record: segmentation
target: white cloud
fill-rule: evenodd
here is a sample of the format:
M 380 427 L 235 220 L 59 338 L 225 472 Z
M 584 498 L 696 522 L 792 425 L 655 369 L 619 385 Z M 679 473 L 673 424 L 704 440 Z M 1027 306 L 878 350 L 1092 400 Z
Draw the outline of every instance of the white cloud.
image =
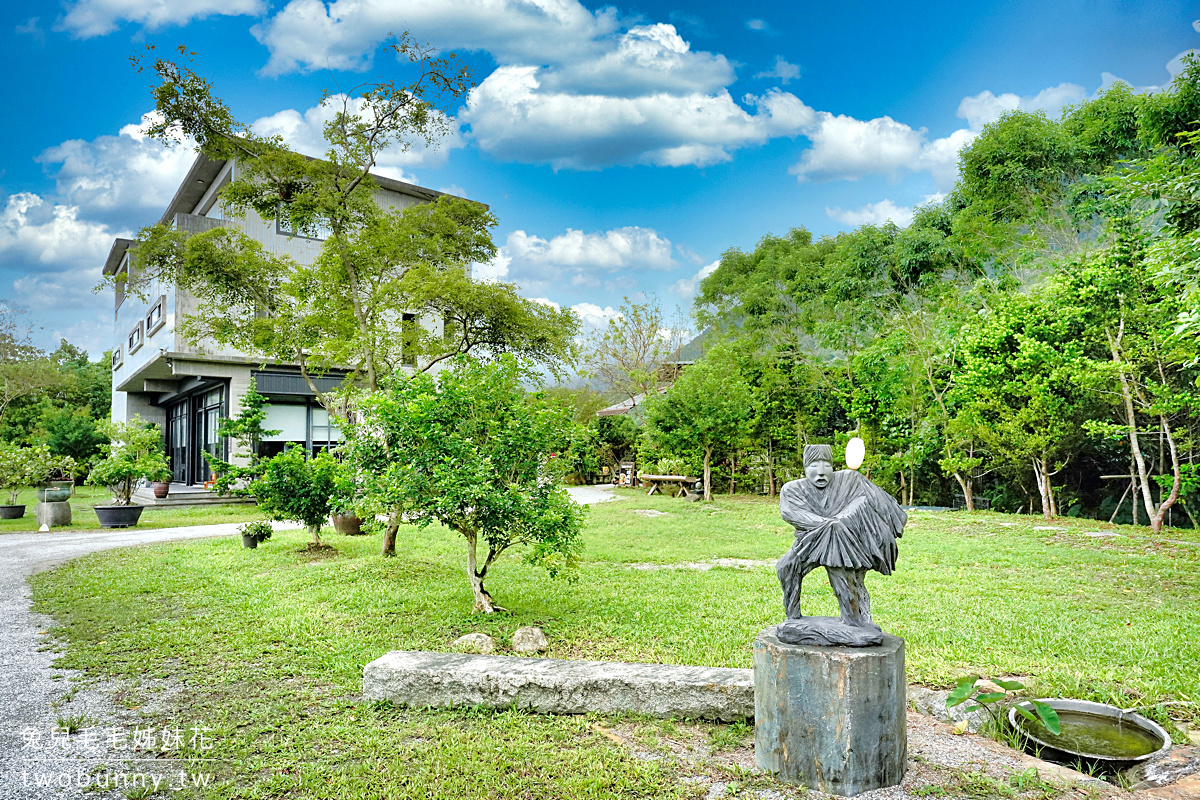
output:
M 889 221 L 904 229 L 911 223 L 917 207 L 940 202 L 946 196 L 939 192 L 925 197 L 916 207 L 899 206 L 889 199 L 867 204 L 857 209 L 843 209 L 839 207 L 825 207 L 827 216 L 845 224 L 856 227 L 866 224 L 875 225 L 882 225 Z
M 330 96 L 324 103 L 300 112 L 294 109 L 287 109 L 257 120 L 252 125 L 256 132 L 265 135 L 280 135 L 289 147 L 303 154 L 323 158 L 330 147 L 324 136 L 324 125 L 333 118 L 347 100 L 346 95 Z M 413 142 L 407 147 L 394 145 L 381 152 L 373 171 L 378 174 L 413 183 L 417 182 L 415 177 L 404 171 L 406 167 L 421 166 L 437 167 L 444 163 L 450 150 L 464 146 L 456 120 L 448 120 L 449 133 L 429 146 L 421 140 Z M 348 110 L 357 115 L 370 114 L 363 98 L 348 98 Z
M 704 266 L 690 277 L 677 280 L 670 289 L 671 293 L 682 301 L 687 302 L 694 298 L 698 290 L 699 283 L 714 272 L 720 265 L 719 259 Z
M 594 13 L 575 0 L 352 0 L 291 0 L 274 16 L 251 29 L 253 34 L 272 53 L 264 71 L 268 75 L 329 69 L 362 70 L 370 67 L 375 48 L 386 40 L 388 31 L 420 31 L 419 41 L 433 42 L 438 48 L 488 52 L 501 63 L 527 63 L 566 62 L 600 54 L 605 49 L 597 40 L 617 30 L 616 11 L 606 7 Z
M 631 226 L 602 232 L 588 234 L 572 229 L 549 240 L 527 234 L 521 229 L 508 236 L 504 251 L 524 263 L 557 268 L 575 268 L 613 272 L 629 269 L 673 269 L 676 265 L 671 256 L 672 246 L 669 240 L 660 236 L 652 229 Z
M 816 124 L 804 133 L 812 142 L 812 147 L 788 170 L 802 181 L 856 180 L 866 174 L 877 173 L 895 175 L 904 169 L 914 169 L 919 162 L 925 141 L 924 130 L 916 130 L 887 116 L 865 121 L 842 115 L 835 116 L 826 112 L 818 112 Z
M 1047 88 L 1032 96 L 1022 97 L 1014 93 L 1003 93 L 998 96 L 987 90 L 973 96 L 964 97 L 959 105 L 957 116 L 967 121 L 971 130 L 980 131 L 986 125 L 997 120 L 1005 113 L 1019 109 L 1025 111 L 1043 111 L 1053 119 L 1067 106 L 1082 102 L 1087 96 L 1086 90 L 1080 85 L 1065 82 L 1056 86 Z
M 184 25 L 194 19 L 200 19 L 213 15 L 261 15 L 267 8 L 263 0 L 79 0 L 67 6 L 65 15 L 58 20 L 55 29 L 67 31 L 77 38 L 88 38 L 109 33 L 116 29 L 119 23 L 125 21 L 137 23 L 152 31 L 170 25 Z
M 610 320 L 621 318 L 621 314 L 611 306 L 601 307 L 593 303 L 583 302 L 570 307 L 580 319 L 584 330 L 605 328 Z
M 379 0 L 375 2 L 294 0 L 253 31 L 272 53 L 264 72 L 275 74 L 297 70 L 366 68 L 387 30 L 417 30 L 437 47 L 487 51 L 500 65 L 473 90 L 459 118 L 482 151 L 504 160 L 549 164 L 557 168 L 596 169 L 618 164 L 684 165 L 705 166 L 729 160 L 732 150 L 765 142 L 771 136 L 796 134 L 795 113 L 809 117 L 813 112 L 793 96 L 776 92 L 735 102 L 726 88 L 735 81 L 734 65 L 722 55 L 694 50 L 671 23 L 624 25 L 611 7 L 592 13 L 575 0 Z M 782 60 L 776 63 L 781 77 L 794 77 L 796 68 Z
M 784 85 L 787 85 L 790 81 L 799 77 L 801 68 L 797 65 L 789 63 L 781 56 L 776 56 L 772 69 L 754 74 L 754 78 L 779 78 Z
M 1178 76 L 1183 70 L 1184 66 L 1183 61 L 1186 56 L 1194 54 L 1200 54 L 1200 50 L 1194 49 L 1189 49 L 1179 53 L 1170 61 L 1166 64 L 1166 68 L 1172 78 Z
M 495 256 L 489 262 L 472 264 L 472 277 L 485 282 L 495 282 L 507 278 L 512 258 L 504 253 L 504 248 L 498 248 Z
M 167 205 L 196 156 L 192 148 L 184 145 L 167 147 L 144 133 L 152 120 L 152 114 L 145 114 L 140 123 L 124 125 L 116 136 L 101 136 L 91 141 L 69 140 L 43 151 L 36 160 L 45 165 L 59 165 L 55 176 L 58 197 L 80 208 L 89 216 L 128 223 L 131 212 L 148 209 L 161 212 Z M 146 214 L 135 214 L 140 219 Z
M 747 29 L 762 32 L 768 32 L 771 30 L 769 25 L 765 20 L 758 18 L 753 18 L 746 21 L 745 25 Z
M 825 207 L 826 215 L 845 224 L 856 227 L 866 224 L 881 225 L 890 220 L 900 227 L 905 227 L 911 223 L 913 215 L 913 208 L 898 206 L 889 198 L 875 203 L 869 203 L 858 209 L 843 209 L 839 207 Z
M 8 197 L 4 209 L 0 214 L 0 263 L 19 266 L 31 271 L 35 264 L 55 270 L 84 267 L 94 267 L 98 270 L 105 258 L 115 235 L 103 224 L 80 219 L 78 206 L 58 204 L 47 207 L 43 198 L 33 193 L 21 192 Z M 89 292 L 94 281 L 86 284 Z
M 61 339 L 65 339 L 71 343 L 85 350 L 93 361 L 100 357 L 107 349 L 113 346 L 113 326 L 110 318 L 111 312 L 98 311 L 93 318 L 86 318 L 64 327 L 52 329 L 48 337 L 49 341 L 46 346 L 55 348 Z
M 14 26 L 14 32 L 20 35 L 28 35 L 32 37 L 40 43 L 44 43 L 45 39 L 45 32 L 40 25 L 40 17 L 34 16 L 29 18 L 25 23 Z
M 812 117 L 813 111 L 792 95 L 774 90 L 761 97 L 745 98 L 757 107 L 754 115 L 747 112 L 723 89 L 713 94 L 674 95 L 664 92 L 633 97 L 619 97 L 596 94 L 581 95 L 543 91 L 538 67 L 500 67 L 471 92 L 467 108 L 459 118 L 471 126 L 471 136 L 482 150 L 498 158 L 550 164 L 556 168 L 596 169 L 616 164 L 647 164 L 663 166 L 705 166 L 729 160 L 732 149 L 763 142 L 771 136 L 795 134 L 799 126 Z
M 557 293 L 568 287 L 614 288 L 614 282 L 625 281 L 643 271 L 671 271 L 680 265 L 673 259 L 671 242 L 652 229 L 635 226 L 588 233 L 572 229 L 547 239 L 519 229 L 510 233 L 491 262 L 473 265 L 473 275 L 484 280 L 503 280 L 518 283 L 526 296 L 545 296 Z

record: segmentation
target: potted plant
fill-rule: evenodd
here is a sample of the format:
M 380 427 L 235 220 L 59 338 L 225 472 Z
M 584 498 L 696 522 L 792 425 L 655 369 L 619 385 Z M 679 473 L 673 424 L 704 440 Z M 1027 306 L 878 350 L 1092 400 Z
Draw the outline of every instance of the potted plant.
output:
M 251 549 L 256 549 L 258 544 L 269 539 L 273 533 L 273 529 L 271 525 L 268 521 L 255 521 L 243 525 L 238 528 L 241 535 L 243 547 Z
M 169 493 L 173 473 L 169 466 L 164 465 L 160 468 L 152 470 L 145 475 L 146 479 L 151 482 L 151 488 L 156 499 L 165 499 Z
M 70 456 L 54 456 L 44 447 L 34 448 L 36 461 L 40 463 L 40 484 L 36 490 L 39 502 L 64 502 L 70 499 L 74 485 L 73 475 L 76 465 L 75 459 Z
M 90 484 L 107 487 L 113 496 L 112 505 L 93 506 L 102 527 L 108 528 L 125 527 L 136 525 L 144 506 L 132 504 L 132 495 L 138 481 L 148 474 L 159 474 L 169 466 L 162 449 L 162 438 L 157 426 L 145 424 L 136 414 L 130 421 L 123 423 L 106 422 L 99 427 L 109 442 L 101 444 L 101 456 L 94 464 L 87 480 Z
M 26 505 L 17 505 L 18 495 L 22 488 L 30 485 L 34 466 L 29 449 L 6 442 L 0 442 L 0 491 L 9 491 L 8 505 L 0 505 L 0 519 L 15 519 L 23 517 Z

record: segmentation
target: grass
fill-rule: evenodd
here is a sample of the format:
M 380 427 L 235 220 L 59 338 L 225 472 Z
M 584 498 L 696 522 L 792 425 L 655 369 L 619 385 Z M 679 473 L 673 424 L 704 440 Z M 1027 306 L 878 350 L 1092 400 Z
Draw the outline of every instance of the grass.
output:
M 479 631 L 496 636 L 503 654 L 516 628 L 535 624 L 547 632 L 553 657 L 750 667 L 750 640 L 783 615 L 774 568 L 635 569 L 727 558 L 773 561 L 790 546 L 792 535 L 771 500 L 737 496 L 699 505 L 628 491 L 623 502 L 593 506 L 585 529 L 587 550 L 576 583 L 554 581 L 509 555 L 498 563 L 488 589 L 511 613 L 473 616 L 461 541 L 442 528 L 402 531 L 395 560 L 378 557 L 378 538 L 325 536 L 336 553 L 303 553 L 304 531 L 278 533 L 256 550 L 244 550 L 232 537 L 104 552 L 68 564 L 33 579 L 36 607 L 56 617 L 68 647 L 58 666 L 147 681 L 150 700 L 156 677 L 183 688 L 160 714 L 177 725 L 212 725 L 216 776 L 205 797 L 692 797 L 708 791 L 696 774 L 727 782 L 746 781 L 726 767 L 639 757 L 610 737 L 590 718 L 543 717 L 516 712 L 411 710 L 358 702 L 362 665 L 393 649 L 443 650 L 461 634 Z M 1200 699 L 1200 549 L 1195 531 L 1172 531 L 1156 539 L 1143 529 L 1064 519 L 1047 532 L 1039 519 L 986 513 L 914 513 L 903 539 L 895 575 L 868 575 L 876 622 L 906 639 L 909 681 L 947 687 L 963 674 L 1018 675 L 1038 693 L 1111 702 L 1123 707 Z M 805 613 L 835 615 L 836 604 L 820 570 L 805 582 Z M 734 745 L 745 731 L 711 725 L 710 740 L 717 749 Z M 952 781 L 943 785 L 952 797 L 971 794 Z M 1196 716 L 1195 706 L 1172 706 L 1172 713 Z M 1082 535 L 1098 529 L 1121 534 L 1101 539 Z M 659 723 L 643 722 L 648 737 Z M 648 518 L 635 510 L 665 512 Z
M 234 522 L 243 522 L 262 517 L 252 504 L 237 504 L 180 508 L 147 506 L 140 517 L 138 528 L 162 528 Z M 56 527 L 55 531 L 90 531 L 101 529 L 92 506 L 110 504 L 111 496 L 106 488 L 91 486 L 77 486 L 70 500 L 72 512 L 72 525 Z M 26 505 L 26 513 L 21 519 L 0 520 L 0 534 L 36 531 L 39 526 L 36 520 L 37 497 L 33 488 L 22 490 L 16 503 Z M 5 505 L 8 499 L 5 495 Z

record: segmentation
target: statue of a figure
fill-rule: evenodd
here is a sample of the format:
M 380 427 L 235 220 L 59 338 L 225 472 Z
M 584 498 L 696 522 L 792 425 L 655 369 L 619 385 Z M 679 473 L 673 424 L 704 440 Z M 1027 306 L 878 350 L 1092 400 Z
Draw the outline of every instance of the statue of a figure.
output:
M 892 573 L 897 557 L 896 539 L 901 536 L 908 516 L 893 498 L 855 470 L 834 471 L 832 448 L 828 445 L 807 445 L 803 455 L 806 478 L 785 483 L 781 492 L 781 516 L 796 528 L 795 544 L 778 562 L 777 571 L 782 587 L 787 620 L 778 626 L 777 635 L 781 641 L 794 644 L 869 646 L 882 642 L 882 630 L 871 621 L 869 596 L 863 580 L 868 569 L 887 575 Z M 841 618 L 803 617 L 800 607 L 802 580 L 817 566 L 824 566 L 840 607 Z

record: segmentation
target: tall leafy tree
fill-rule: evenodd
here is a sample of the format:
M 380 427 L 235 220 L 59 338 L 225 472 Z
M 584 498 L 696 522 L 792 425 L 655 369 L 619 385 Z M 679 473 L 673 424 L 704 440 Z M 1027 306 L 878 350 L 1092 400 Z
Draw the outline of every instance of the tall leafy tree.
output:
M 219 228 L 192 236 L 160 225 L 142 230 L 129 289 L 135 293 L 158 279 L 181 287 L 198 297 L 199 310 L 182 321 L 181 330 L 193 340 L 209 339 L 272 359 L 294 361 L 327 408 L 347 412 L 317 390 L 311 376 L 333 367 L 351 369 L 351 381 L 377 392 L 384 378 L 404 365 L 427 369 L 462 352 L 486 358 L 507 351 L 534 358 L 556 371 L 572 360 L 576 322 L 570 310 L 557 310 L 520 298 L 512 285 L 478 283 L 469 277 L 470 265 L 495 255 L 489 231 L 496 221 L 484 205 L 450 197 L 395 212 L 377 206 L 371 173 L 383 149 L 403 150 L 418 140 L 433 144 L 446 130 L 448 109 L 470 88 L 469 72 L 452 59 L 402 38 L 392 46 L 398 58 L 411 63 L 418 76 L 404 86 L 392 81 L 371 82 L 343 95 L 322 97 L 337 109 L 323 130 L 328 146 L 323 159 L 311 159 L 289 150 L 278 137 L 262 137 L 238 120 L 192 67 L 186 50 L 178 61 L 158 57 L 150 65 L 157 81 L 153 89 L 159 119 L 149 134 L 169 142 L 188 136 L 206 156 L 237 161 L 235 176 L 222 190 L 221 201 L 229 214 L 279 220 L 288 229 L 325 238 L 320 255 L 310 267 L 273 254 L 235 228 Z
M 346 460 L 362 493 L 364 513 L 401 508 L 407 521 L 422 527 L 438 522 L 463 537 L 466 547 L 467 575 L 473 592 L 475 611 L 490 613 L 499 609 L 485 583 L 497 558 L 511 548 L 524 548 L 527 562 L 546 568 L 552 576 L 573 570 L 580 548 L 579 532 L 583 513 L 559 484 L 568 459 L 559 457 L 570 445 L 573 426 L 568 411 L 537 395 L 527 395 L 523 385 L 538 380 L 530 367 L 508 355 L 489 365 L 459 359 L 435 377 L 422 373 L 406 381 L 392 381 L 386 390 L 369 397 L 361 407 L 365 422 L 351 429 L 345 448 Z
M 645 434 L 651 443 L 670 454 L 682 454 L 697 447 L 702 453 L 704 500 L 712 500 L 712 459 L 734 450 L 750 430 L 752 418 L 750 389 L 737 367 L 737 363 L 728 347 L 722 346 L 712 350 L 702 359 L 686 368 L 667 393 L 647 403 Z

